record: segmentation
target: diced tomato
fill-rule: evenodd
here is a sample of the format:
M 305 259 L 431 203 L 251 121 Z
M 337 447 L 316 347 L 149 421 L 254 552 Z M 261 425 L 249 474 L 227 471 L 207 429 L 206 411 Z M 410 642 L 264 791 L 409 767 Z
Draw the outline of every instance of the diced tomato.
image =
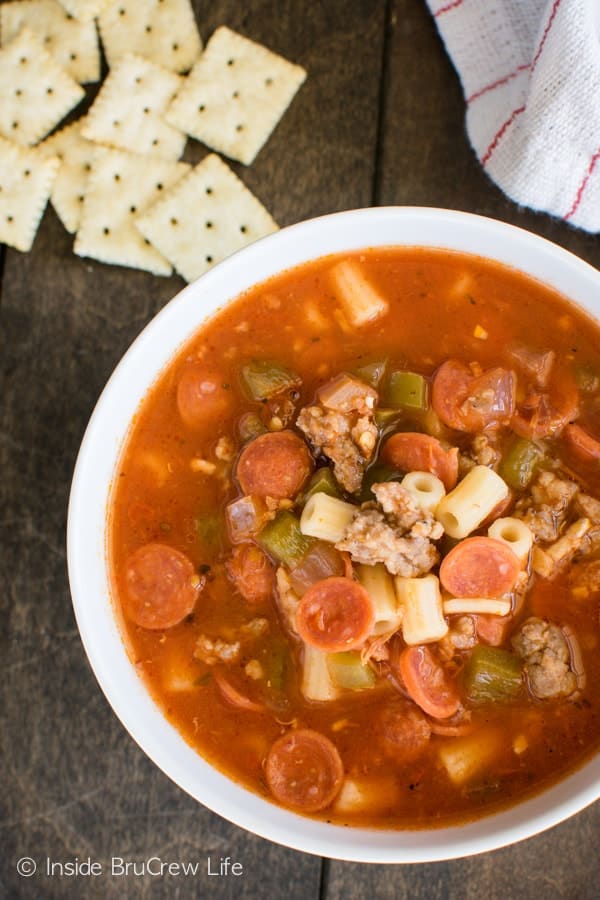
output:
M 313 584 L 302 597 L 296 610 L 296 629 L 304 641 L 321 650 L 332 652 L 354 649 L 361 646 L 373 627 L 375 616 L 373 601 L 365 589 L 359 583 L 344 577 L 330 577 Z
M 127 562 L 125 573 L 126 582 L 123 606 L 126 615 L 136 624 L 147 629 L 158 630 L 170 628 L 182 621 L 194 608 L 202 581 L 196 573 L 193 565 L 187 556 L 172 547 L 158 543 L 151 543 L 141 547 L 130 556 Z
M 562 436 L 568 449 L 580 462 L 593 464 L 600 462 L 600 442 L 594 438 L 587 432 L 577 424 L 570 424 L 565 426 Z
M 435 411 L 444 423 L 455 430 L 470 432 L 477 432 L 487 427 L 507 424 L 513 415 L 515 406 L 516 378 L 514 372 L 499 367 L 487 370 L 475 377 L 466 365 L 455 360 L 447 360 L 437 371 L 433 380 L 432 395 L 432 404 Z
M 202 427 L 210 420 L 219 421 L 232 411 L 235 400 L 230 389 L 226 386 L 225 381 L 220 373 L 207 369 L 202 363 L 192 363 L 187 366 L 180 379 L 177 388 L 177 405 L 179 413 L 185 425 L 193 429 Z
M 405 472 L 418 471 L 429 472 L 440 478 L 448 492 L 455 487 L 458 477 L 458 448 L 454 447 L 446 449 L 438 439 L 427 434 L 406 432 L 400 432 L 389 438 L 383 447 L 380 458 L 385 462 Z
M 474 618 L 476 631 L 479 638 L 490 646 L 501 646 L 504 642 L 507 636 L 513 617 L 512 615 L 504 616 L 481 614 L 474 615 Z
M 463 539 L 447 554 L 440 567 L 439 577 L 444 588 L 455 597 L 486 598 L 497 598 L 511 590 L 521 569 L 519 560 L 507 544 L 493 538 L 480 536 Z
M 290 430 L 262 434 L 246 445 L 239 458 L 236 470 L 237 478 L 244 493 L 264 497 L 272 497 L 277 499 L 292 498 L 299 492 L 314 469 L 314 461 L 305 443 L 300 437 Z
M 265 762 L 265 774 L 268 786 L 276 800 L 287 807 L 305 812 L 315 812 L 329 806 L 341 788 L 344 773 L 342 761 L 335 745 L 326 736 L 310 729 L 299 729 L 283 735 L 271 746 Z
M 399 763 L 405 763 L 412 762 L 420 756 L 428 746 L 431 734 L 431 729 L 425 716 L 415 704 L 403 698 L 397 698 L 388 703 L 381 712 L 377 719 L 375 727 L 383 748 L 385 755 Z
M 456 687 L 451 681 L 441 663 L 437 660 L 428 646 L 424 645 L 405 648 L 399 658 L 399 668 L 400 674 L 405 687 L 411 699 L 427 714 L 438 719 L 446 719 L 452 717 L 457 711 L 459 707 L 459 696 Z
M 234 547 L 231 558 L 227 561 L 226 566 L 228 574 L 243 597 L 251 604 L 259 604 L 267 600 L 272 594 L 275 583 L 275 579 L 273 565 L 262 550 L 253 543 L 244 543 Z
M 538 439 L 555 437 L 566 425 L 577 417 L 579 410 L 579 393 L 576 385 L 571 375 L 563 372 L 561 377 L 556 376 L 552 381 L 549 392 L 542 392 L 535 390 L 530 391 L 515 413 L 511 422 L 511 426 L 516 433 L 523 437 L 530 439 Z

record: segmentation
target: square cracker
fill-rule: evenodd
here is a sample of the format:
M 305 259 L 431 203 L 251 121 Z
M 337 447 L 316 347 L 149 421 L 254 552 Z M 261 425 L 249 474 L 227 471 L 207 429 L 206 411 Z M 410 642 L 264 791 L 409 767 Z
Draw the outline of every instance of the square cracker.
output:
M 31 145 L 36 143 L 48 133 L 85 95 L 84 90 L 59 66 L 29 29 L 24 28 L 18 36 L 0 49 L 0 135 L 22 145 Z
M 114 2 L 114 0 L 58 0 L 71 16 L 81 21 L 91 21 L 98 16 L 105 7 Z
M 82 22 L 75 19 L 55 0 L 21 0 L 21 2 L 13 2 L 3 3 L 0 7 L 0 21 L 2 44 L 6 44 L 19 33 L 23 27 L 28 27 L 41 41 L 57 62 L 79 83 L 95 82 L 100 78 L 100 59 L 97 30 L 93 21 Z
M 172 160 L 178 159 L 182 154 L 187 138 L 183 132 L 167 124 L 163 115 L 181 82 L 180 76 L 137 56 L 127 54 L 111 69 L 86 117 L 82 135 L 88 139 L 130 151 Z
M 52 188 L 51 203 L 67 231 L 73 234 L 78 230 L 87 183 L 98 145 L 81 137 L 82 119 L 78 121 L 54 134 L 35 149 L 47 156 L 56 156 L 60 161 L 60 167 Z
M 84 199 L 80 225 L 73 248 L 77 255 L 93 258 L 107 263 L 143 269 L 158 275 L 171 275 L 171 266 L 161 254 L 143 238 L 133 223 L 136 215 L 146 209 L 190 170 L 190 165 L 146 157 L 108 148 L 98 148 L 92 166 Z
M 193 281 L 214 265 L 242 247 L 278 229 L 277 224 L 259 201 L 217 155 L 210 154 L 147 212 L 136 219 L 135 223 L 140 232 L 157 247 L 187 281 Z
M 247 165 L 251 164 L 284 113 L 306 76 L 306 70 L 223 26 L 214 32 L 203 54 L 195 65 L 167 113 L 167 121 L 214 149 Z
M 25 149 L 0 137 L 0 241 L 25 253 L 31 249 L 39 224 L 42 218 L 59 165 L 58 158 L 46 158 L 36 150 Z
M 110 66 L 114 65 L 119 58 L 129 52 L 141 55 L 175 72 L 187 72 L 200 56 L 202 45 L 190 0 L 120 0 L 104 9 L 99 18 L 98 24 L 106 57 Z

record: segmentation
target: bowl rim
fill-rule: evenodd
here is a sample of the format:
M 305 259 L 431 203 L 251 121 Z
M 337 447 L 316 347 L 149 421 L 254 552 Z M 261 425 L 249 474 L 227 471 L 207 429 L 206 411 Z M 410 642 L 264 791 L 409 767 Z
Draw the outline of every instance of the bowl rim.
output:
M 600 753 L 549 789 L 513 806 L 465 824 L 405 831 L 346 827 L 308 818 L 279 807 L 230 779 L 197 754 L 164 716 L 129 659 L 113 605 L 107 572 L 106 517 L 115 471 L 132 416 L 150 386 L 203 322 L 249 287 L 306 261 L 339 252 L 386 246 L 438 247 L 490 258 L 537 278 L 599 320 L 600 272 L 562 247 L 516 226 L 470 213 L 426 207 L 389 206 L 339 212 L 293 224 L 239 251 L 184 288 L 157 313 L 134 340 L 110 376 L 94 408 L 82 440 L 73 475 L 67 518 L 67 564 L 75 617 L 91 668 L 113 711 L 144 752 L 175 783 L 202 804 L 238 826 L 281 845 L 320 856 L 357 862 L 416 863 L 439 861 L 491 851 L 533 836 L 565 820 L 600 797 Z M 430 236 L 428 241 L 407 239 L 413 234 Z M 209 313 L 199 307 L 213 297 Z

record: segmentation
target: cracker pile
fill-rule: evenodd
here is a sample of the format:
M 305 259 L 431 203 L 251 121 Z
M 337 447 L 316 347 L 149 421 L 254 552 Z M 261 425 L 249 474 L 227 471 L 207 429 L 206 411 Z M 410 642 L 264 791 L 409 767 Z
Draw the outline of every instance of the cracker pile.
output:
M 266 209 L 216 153 L 210 153 L 195 167 L 179 161 L 189 136 L 232 160 L 251 165 L 306 78 L 305 70 L 226 27 L 217 28 L 204 49 L 189 0 L 8 0 L 0 9 L 0 241 L 21 251 L 29 251 L 49 199 L 67 231 L 75 236 L 74 253 L 110 264 L 132 267 L 167 276 L 175 270 L 189 282 L 235 251 L 279 228 Z M 99 32 L 109 71 L 87 114 L 60 129 L 56 127 L 86 96 L 82 85 L 100 80 Z

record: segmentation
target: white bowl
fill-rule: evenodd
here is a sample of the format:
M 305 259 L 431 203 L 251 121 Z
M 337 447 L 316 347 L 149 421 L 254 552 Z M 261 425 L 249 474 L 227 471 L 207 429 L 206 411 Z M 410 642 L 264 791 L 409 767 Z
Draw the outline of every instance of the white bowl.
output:
M 88 658 L 100 685 L 118 717 L 143 750 L 173 781 L 204 805 L 234 823 L 258 835 L 299 850 L 335 858 L 365 862 L 397 862 L 416 863 L 448 859 L 488 851 L 531 836 L 564 820 L 600 797 L 600 755 L 549 790 L 507 810 L 464 825 L 417 831 L 391 831 L 341 827 L 303 817 L 267 802 L 227 778 L 198 756 L 165 718 L 140 679 L 126 653 L 111 602 L 107 564 L 106 510 L 117 462 L 132 419 L 144 395 L 181 346 L 208 317 L 247 288 L 287 268 L 327 254 L 375 246 L 405 245 L 447 248 L 475 254 L 505 263 L 551 286 L 600 320 L 600 273 L 566 251 L 530 233 L 497 221 L 465 213 L 425 208 L 376 208 L 340 213 L 291 226 L 237 253 L 182 291 L 148 325 L 126 353 L 107 384 L 91 418 L 78 457 L 71 490 L 68 521 L 68 568 L 75 613 Z

